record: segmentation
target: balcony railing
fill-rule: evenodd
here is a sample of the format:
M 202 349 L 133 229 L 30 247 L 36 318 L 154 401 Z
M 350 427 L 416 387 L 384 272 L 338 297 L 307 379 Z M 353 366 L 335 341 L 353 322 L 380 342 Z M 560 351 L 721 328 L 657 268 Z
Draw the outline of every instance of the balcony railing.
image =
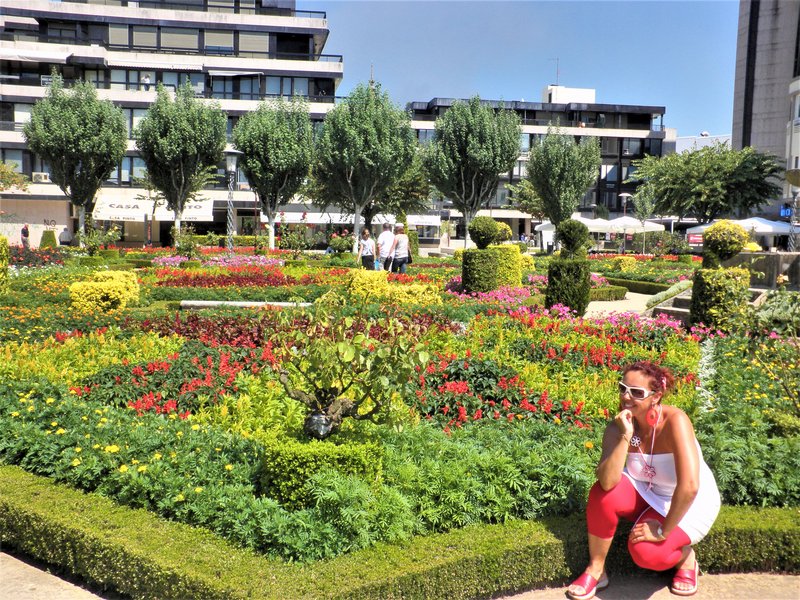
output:
M 260 7 L 260 0 L 255 1 L 254 6 L 241 7 L 237 1 L 232 8 L 227 7 L 213 1 L 206 0 L 202 2 L 196 2 L 176 0 L 163 1 L 159 0 L 65 0 L 62 4 L 72 3 L 85 4 L 92 4 L 138 8 L 209 12 L 262 15 L 267 16 L 284 16 L 298 18 L 326 19 L 326 13 L 322 11 L 300 11 L 286 8 L 270 7 Z

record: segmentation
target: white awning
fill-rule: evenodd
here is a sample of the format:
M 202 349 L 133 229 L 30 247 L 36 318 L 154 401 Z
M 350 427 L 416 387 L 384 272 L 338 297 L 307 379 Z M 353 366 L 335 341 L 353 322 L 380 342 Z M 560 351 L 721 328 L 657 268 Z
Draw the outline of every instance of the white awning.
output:
M 67 60 L 72 54 L 71 52 L 59 52 L 52 50 L 31 50 L 15 47 L 0 47 L 0 59 L 27 62 L 45 62 L 66 64 Z
M 438 215 L 407 215 L 407 221 L 409 226 L 441 226 L 441 217 Z
M 9 15 L 0 16 L 0 25 L 7 27 L 12 27 L 15 29 L 20 29 L 39 30 L 39 23 L 35 18 L 29 17 Z
M 250 76 L 265 75 L 261 72 L 251 71 L 242 71 L 210 70 L 207 74 L 213 77 L 231 77 L 246 76 Z
M 353 222 L 352 216 L 347 216 L 340 213 L 316 212 L 308 212 L 304 213 L 298 212 L 283 212 L 276 216 L 276 223 L 281 222 L 291 224 L 295 224 L 304 222 L 308 224 L 334 224 L 338 225 L 349 224 Z M 302 219 L 305 214 L 305 221 Z
M 116 201 L 109 199 L 102 198 L 97 201 L 92 214 L 92 218 L 97 221 L 145 222 L 145 215 L 151 216 L 153 209 L 153 200 Z
M 183 63 L 172 64 L 164 62 L 157 62 L 124 58 L 120 59 L 108 58 L 107 63 L 109 67 L 117 67 L 134 68 L 144 70 L 173 71 L 196 71 L 198 72 L 202 70 L 202 65 L 198 65 Z
M 214 220 L 213 215 L 213 209 L 214 203 L 213 199 L 204 199 L 187 202 L 184 206 L 182 216 L 182 221 L 187 222 L 211 222 Z M 156 220 L 164 222 L 175 221 L 175 211 L 168 210 L 166 205 L 159 204 L 156 208 L 155 215 Z

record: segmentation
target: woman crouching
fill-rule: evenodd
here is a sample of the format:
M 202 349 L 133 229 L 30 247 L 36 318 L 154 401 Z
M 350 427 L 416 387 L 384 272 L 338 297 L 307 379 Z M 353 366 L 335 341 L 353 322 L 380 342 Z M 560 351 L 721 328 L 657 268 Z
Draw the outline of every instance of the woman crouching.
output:
M 627 366 L 619 383 L 620 411 L 606 429 L 603 437 L 601 458 L 596 470 L 597 480 L 589 494 L 587 517 L 590 562 L 584 573 L 569 586 L 567 595 L 574 600 L 588 600 L 608 585 L 604 563 L 620 518 L 635 522 L 628 539 L 628 549 L 635 563 L 641 567 L 659 571 L 677 568 L 669 590 L 675 595 L 690 596 L 697 592 L 698 566 L 693 546 L 708 533 L 720 510 L 720 497 L 713 474 L 705 463 L 690 420 L 681 409 L 663 404 L 663 398 L 674 383 L 672 372 L 645 360 Z

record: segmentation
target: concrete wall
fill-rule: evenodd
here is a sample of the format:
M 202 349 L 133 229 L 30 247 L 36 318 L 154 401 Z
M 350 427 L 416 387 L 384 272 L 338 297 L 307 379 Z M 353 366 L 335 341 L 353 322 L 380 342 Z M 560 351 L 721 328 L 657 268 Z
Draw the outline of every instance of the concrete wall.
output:
M 1 213 L 0 218 L 0 234 L 7 237 L 11 245 L 21 245 L 21 229 L 25 222 L 29 224 L 31 247 L 38 247 L 40 243 L 42 234 L 47 228 L 55 231 L 57 240 L 60 232 L 69 224 L 69 204 L 63 201 L 34 201 L 1 199 L 0 204 Z
M 750 287 L 759 288 L 775 289 L 777 276 L 781 274 L 788 276 L 789 280 L 788 289 L 800 290 L 800 252 L 789 253 L 785 252 L 776 253 L 755 252 L 757 253 L 742 253 L 723 263 L 725 267 L 746 266 L 752 271 Z M 758 274 L 763 273 L 763 277 Z

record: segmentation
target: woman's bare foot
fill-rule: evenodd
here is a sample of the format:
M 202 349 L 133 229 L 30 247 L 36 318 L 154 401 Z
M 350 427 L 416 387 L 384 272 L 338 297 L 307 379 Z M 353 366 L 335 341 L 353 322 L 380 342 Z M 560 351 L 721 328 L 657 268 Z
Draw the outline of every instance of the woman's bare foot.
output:
M 585 570 L 584 573 L 586 573 L 599 582 L 605 578 L 605 572 L 603 566 L 597 567 L 590 564 Z M 580 585 L 573 584 L 568 587 L 568 594 L 572 597 L 581 597 L 586 595 L 587 591 L 584 587 Z

